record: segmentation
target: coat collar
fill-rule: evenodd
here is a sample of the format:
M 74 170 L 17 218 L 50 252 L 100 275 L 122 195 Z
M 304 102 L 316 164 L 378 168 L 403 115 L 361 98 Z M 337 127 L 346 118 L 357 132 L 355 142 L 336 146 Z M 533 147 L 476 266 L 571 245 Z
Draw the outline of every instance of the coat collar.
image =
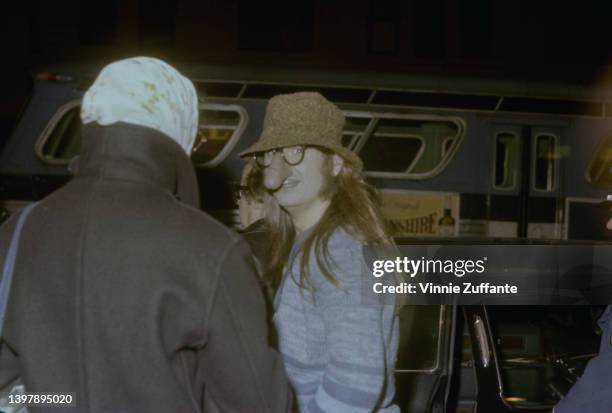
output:
M 93 122 L 83 126 L 82 133 L 81 149 L 76 173 L 76 177 L 96 177 L 104 179 L 116 179 L 147 183 L 167 190 L 189 205 L 199 208 L 199 197 L 197 181 L 192 163 L 189 158 L 178 144 L 162 133 L 151 128 L 120 122 L 105 127 Z

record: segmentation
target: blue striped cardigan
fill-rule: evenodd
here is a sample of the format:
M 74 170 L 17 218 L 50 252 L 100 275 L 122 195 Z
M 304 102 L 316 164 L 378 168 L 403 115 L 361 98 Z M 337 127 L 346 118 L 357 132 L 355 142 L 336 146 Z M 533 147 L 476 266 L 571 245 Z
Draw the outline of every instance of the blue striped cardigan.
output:
M 362 244 L 342 229 L 337 229 L 331 236 L 328 246 L 329 254 L 332 260 L 331 271 L 340 283 L 338 288 L 325 279 L 312 252 L 309 265 L 312 279 L 313 292 L 300 288 L 298 284 L 301 258 L 300 248 L 306 233 L 293 246 L 290 260 L 275 299 L 275 311 L 274 320 L 279 336 L 279 348 L 284 360 L 286 372 L 295 392 L 301 413 L 327 412 L 331 413 L 400 412 L 399 408 L 391 403 L 395 391 L 393 373 L 398 343 L 398 325 L 393 304 L 362 304 L 362 271 L 368 271 L 362 252 Z

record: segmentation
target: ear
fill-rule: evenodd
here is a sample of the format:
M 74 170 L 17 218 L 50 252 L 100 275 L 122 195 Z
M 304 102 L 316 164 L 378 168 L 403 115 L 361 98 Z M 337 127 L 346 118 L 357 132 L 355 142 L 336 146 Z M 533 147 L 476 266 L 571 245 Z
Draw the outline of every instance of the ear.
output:
M 342 169 L 344 162 L 343 158 L 337 154 L 333 154 L 332 157 L 332 174 L 334 177 L 338 175 Z

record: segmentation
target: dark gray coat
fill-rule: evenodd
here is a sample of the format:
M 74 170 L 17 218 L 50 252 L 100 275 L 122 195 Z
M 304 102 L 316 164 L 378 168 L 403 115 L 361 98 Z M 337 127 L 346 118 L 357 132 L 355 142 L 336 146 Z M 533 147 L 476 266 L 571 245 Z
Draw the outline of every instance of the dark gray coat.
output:
M 5 342 L 0 348 L 0 387 L 20 374 L 29 392 L 75 392 L 78 412 L 200 412 L 212 399 L 222 412 L 282 412 L 291 410 L 290 392 L 279 355 L 268 347 L 264 303 L 255 274 L 249 264 L 249 252 L 242 239 L 194 207 L 176 199 L 177 191 L 184 201 L 195 203 L 197 192 L 193 170 L 182 149 L 165 135 L 147 128 L 120 123 L 109 127 L 84 126 L 79 172 L 71 182 L 42 201 L 27 219 L 20 245 L 4 331 Z M 0 260 L 4 259 L 16 220 L 15 216 L 0 228 Z

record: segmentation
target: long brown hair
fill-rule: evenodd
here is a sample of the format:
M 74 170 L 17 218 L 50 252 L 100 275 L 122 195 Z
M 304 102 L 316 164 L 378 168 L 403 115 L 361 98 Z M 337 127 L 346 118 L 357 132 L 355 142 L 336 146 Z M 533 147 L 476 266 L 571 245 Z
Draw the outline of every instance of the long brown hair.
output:
M 331 200 L 328 207 L 319 221 L 307 237 L 297 255 L 302 255 L 299 282 L 301 288 L 312 289 L 311 275 L 309 269 L 311 252 L 314 248 L 317 264 L 328 281 L 337 286 L 338 282 L 330 270 L 332 263 L 329 255 L 328 244 L 331 236 L 337 228 L 341 228 L 366 245 L 390 245 L 394 242 L 387 232 L 380 210 L 380 205 L 376 190 L 366 182 L 362 174 L 345 160 L 338 175 L 332 177 L 332 152 L 319 148 L 327 157 L 324 163 L 324 175 L 330 178 L 322 194 Z M 293 262 L 288 262 L 296 233 L 290 216 L 277 202 L 271 194 L 264 198 L 265 217 L 270 241 L 270 260 L 264 275 L 267 282 L 275 288 L 279 285 L 285 265 L 291 266 Z

